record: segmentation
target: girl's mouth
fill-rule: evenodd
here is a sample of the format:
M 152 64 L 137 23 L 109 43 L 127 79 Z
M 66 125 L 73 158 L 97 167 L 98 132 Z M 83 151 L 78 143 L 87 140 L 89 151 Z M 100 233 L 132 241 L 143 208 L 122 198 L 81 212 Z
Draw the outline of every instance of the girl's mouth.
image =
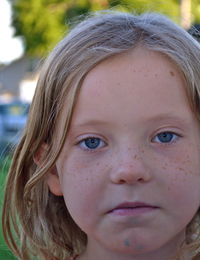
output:
M 154 205 L 149 204 L 142 202 L 123 202 L 112 209 L 107 213 L 109 214 L 119 216 L 134 216 L 143 214 L 148 213 L 149 213 L 158 209 L 159 209 L 159 207 Z

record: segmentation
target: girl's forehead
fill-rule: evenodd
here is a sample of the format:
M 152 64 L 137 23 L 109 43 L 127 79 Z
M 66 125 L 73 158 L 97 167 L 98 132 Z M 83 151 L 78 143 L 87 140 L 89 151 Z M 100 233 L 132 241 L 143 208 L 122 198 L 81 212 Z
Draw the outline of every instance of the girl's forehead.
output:
M 173 63 L 165 56 L 157 52 L 151 51 L 144 48 L 137 48 L 135 50 L 120 54 L 103 61 L 90 71 L 83 82 L 77 101 L 72 121 L 81 124 L 86 120 L 95 120 L 99 117 L 101 119 L 106 117 L 111 120 L 120 115 L 125 118 L 127 116 L 137 118 L 155 116 L 161 113 L 168 114 L 186 110 L 191 111 L 188 103 L 188 99 L 185 92 L 186 84 L 183 76 L 179 71 L 174 63 Z
M 121 89 L 120 86 L 123 86 L 123 91 L 126 91 L 126 87 L 121 84 L 123 82 L 128 81 L 127 78 L 130 78 L 131 87 L 128 91 L 135 91 L 137 86 L 139 82 L 145 79 L 149 80 L 155 77 L 158 82 L 162 80 L 173 80 L 173 78 L 183 78 L 177 67 L 168 57 L 163 54 L 140 47 L 136 48 L 136 49 L 116 55 L 105 60 L 100 63 L 93 68 L 86 76 L 81 88 L 82 93 L 88 90 L 92 92 L 100 94 L 103 93 L 104 87 L 109 93 L 112 88 L 112 91 L 116 92 Z M 107 84 L 108 80 L 109 84 Z M 114 84 L 110 84 L 112 82 Z

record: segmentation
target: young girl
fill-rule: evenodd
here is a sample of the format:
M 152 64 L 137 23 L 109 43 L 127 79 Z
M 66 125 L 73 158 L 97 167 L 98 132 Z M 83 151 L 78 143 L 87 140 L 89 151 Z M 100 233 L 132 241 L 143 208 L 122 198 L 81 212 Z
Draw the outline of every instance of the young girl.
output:
M 111 12 L 99 13 L 87 19 L 78 25 L 60 42 L 47 59 L 41 71 L 28 122 L 24 135 L 14 155 L 7 182 L 3 214 L 3 228 L 6 241 L 17 257 L 24 260 L 31 259 L 32 254 L 38 259 L 113 260 L 146 260 L 199 259 L 200 241 L 199 231 L 200 179 L 200 45 L 188 33 L 163 16 L 156 14 L 146 14 L 135 16 L 131 14 Z

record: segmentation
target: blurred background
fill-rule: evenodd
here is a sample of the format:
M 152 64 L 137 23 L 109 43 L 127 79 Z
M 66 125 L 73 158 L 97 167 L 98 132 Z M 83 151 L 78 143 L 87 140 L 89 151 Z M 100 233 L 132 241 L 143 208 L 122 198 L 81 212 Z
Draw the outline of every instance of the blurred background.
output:
M 192 34 L 195 38 L 200 39 L 200 4 L 200 0 L 0 0 L 0 215 L 1 212 L 4 184 L 5 179 L 12 156 L 10 147 L 14 147 L 18 142 L 26 122 L 28 114 L 29 107 L 33 97 L 40 69 L 41 61 L 55 45 L 67 32 L 77 16 L 93 11 L 102 10 L 110 8 L 126 12 L 129 11 L 140 14 L 145 11 L 153 11 L 165 14 Z M 1 225 L 0 228 L 0 260 L 11 260 L 15 259 L 6 246 L 2 236 Z

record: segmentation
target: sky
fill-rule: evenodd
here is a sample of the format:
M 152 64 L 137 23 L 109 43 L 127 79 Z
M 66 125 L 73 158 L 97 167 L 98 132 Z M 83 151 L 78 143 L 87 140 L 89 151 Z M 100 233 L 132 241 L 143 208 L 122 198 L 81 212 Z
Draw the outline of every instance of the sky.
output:
M 22 42 L 19 38 L 15 37 L 16 38 L 13 37 L 14 31 L 10 24 L 11 22 L 11 8 L 9 2 L 6 0 L 0 0 L 0 63 L 5 63 L 5 64 L 9 63 L 23 55 L 23 47 Z

